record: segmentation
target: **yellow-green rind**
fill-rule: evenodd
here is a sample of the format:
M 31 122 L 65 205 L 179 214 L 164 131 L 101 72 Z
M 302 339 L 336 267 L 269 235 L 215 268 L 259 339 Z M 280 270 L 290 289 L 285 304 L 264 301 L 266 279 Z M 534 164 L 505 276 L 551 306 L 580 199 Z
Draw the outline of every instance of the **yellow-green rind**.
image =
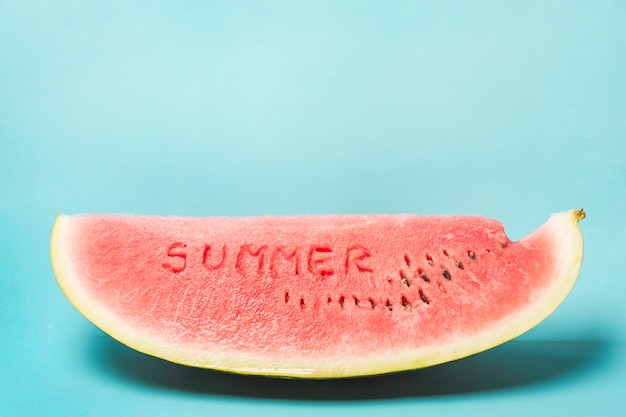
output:
M 54 225 L 51 240 L 51 260 L 58 283 L 67 297 L 82 314 L 105 332 L 121 342 L 141 352 L 180 364 L 237 373 L 300 378 L 337 378 L 379 374 L 421 368 L 459 359 L 487 350 L 513 339 L 534 327 L 551 314 L 565 299 L 573 287 L 579 274 L 583 255 L 583 239 L 577 222 L 586 216 L 583 210 L 573 210 L 566 212 L 553 214 L 545 224 L 520 242 L 545 232 L 549 238 L 558 260 L 555 275 L 549 280 L 554 284 L 542 290 L 528 307 L 491 325 L 487 330 L 471 335 L 462 334 L 452 335 L 448 344 L 372 357 L 315 358 L 291 357 L 273 357 L 240 353 L 216 349 L 211 352 L 201 349 L 173 344 L 167 341 L 167 335 L 156 335 L 132 326 L 109 312 L 106 307 L 85 292 L 81 286 L 81 277 L 73 270 L 71 260 L 72 216 L 59 215 Z

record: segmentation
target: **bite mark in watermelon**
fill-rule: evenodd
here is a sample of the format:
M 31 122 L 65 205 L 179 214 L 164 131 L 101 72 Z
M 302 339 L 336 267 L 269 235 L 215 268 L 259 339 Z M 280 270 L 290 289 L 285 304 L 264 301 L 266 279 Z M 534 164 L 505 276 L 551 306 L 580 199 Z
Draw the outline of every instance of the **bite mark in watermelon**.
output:
M 197 218 L 115 215 L 60 215 L 55 222 L 51 242 L 52 265 L 63 292 L 81 313 L 109 335 L 136 350 L 181 364 L 248 374 L 317 378 L 377 374 L 431 366 L 475 354 L 513 339 L 538 324 L 561 304 L 578 278 L 584 245 L 578 224 L 584 210 L 553 214 L 543 226 L 516 243 L 508 239 L 499 221 L 476 216 L 348 215 L 222 218 Z

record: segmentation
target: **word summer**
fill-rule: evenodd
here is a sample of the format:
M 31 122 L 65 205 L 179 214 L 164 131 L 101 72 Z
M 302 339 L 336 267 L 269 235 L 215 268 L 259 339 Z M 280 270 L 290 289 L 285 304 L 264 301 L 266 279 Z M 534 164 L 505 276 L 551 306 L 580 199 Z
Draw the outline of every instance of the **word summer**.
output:
M 162 267 L 168 271 L 177 274 L 183 272 L 186 268 L 200 266 L 209 271 L 224 269 L 234 270 L 244 276 L 254 275 L 259 276 L 267 274 L 276 277 L 288 274 L 294 276 L 314 275 L 322 278 L 340 274 L 365 273 L 374 272 L 367 259 L 372 257 L 371 251 L 362 245 L 356 244 L 341 248 L 336 248 L 329 245 L 313 245 L 294 247 L 290 248 L 282 245 L 265 245 L 243 244 L 233 247 L 225 245 L 217 246 L 206 244 L 202 247 L 194 247 L 181 242 L 176 242 L 169 245 L 165 251 L 166 261 L 162 263 Z

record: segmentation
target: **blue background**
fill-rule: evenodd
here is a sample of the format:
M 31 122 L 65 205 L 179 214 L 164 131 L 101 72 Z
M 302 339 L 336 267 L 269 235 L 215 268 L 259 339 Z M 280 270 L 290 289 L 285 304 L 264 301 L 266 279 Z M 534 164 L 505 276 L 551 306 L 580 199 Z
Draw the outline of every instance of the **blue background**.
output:
M 626 255 L 626 1 L 445 1 L 266 2 L 202 1 L 170 2 L 0 1 L 0 358 L 0 415 L 144 416 L 229 415 L 409 415 L 591 415 L 614 416 L 626 414 Z M 195 215 L 252 215 L 322 213 L 478 213 L 500 219 L 515 240 L 541 225 L 552 212 L 581 207 L 589 214 L 581 224 L 587 247 L 579 282 L 566 302 L 542 324 L 513 342 L 468 359 L 420 371 L 378 377 L 323 381 L 292 381 L 230 375 L 178 366 L 134 352 L 100 332 L 74 309 L 59 290 L 49 264 L 49 235 L 57 213 L 100 212 Z

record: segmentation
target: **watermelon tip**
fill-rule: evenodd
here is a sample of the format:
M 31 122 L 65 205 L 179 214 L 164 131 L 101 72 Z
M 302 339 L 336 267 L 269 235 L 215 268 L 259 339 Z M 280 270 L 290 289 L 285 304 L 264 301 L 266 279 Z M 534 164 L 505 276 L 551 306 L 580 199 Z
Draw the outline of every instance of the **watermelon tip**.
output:
M 579 210 L 574 210 L 574 216 L 576 221 L 578 222 L 586 217 L 586 214 L 583 207 Z

